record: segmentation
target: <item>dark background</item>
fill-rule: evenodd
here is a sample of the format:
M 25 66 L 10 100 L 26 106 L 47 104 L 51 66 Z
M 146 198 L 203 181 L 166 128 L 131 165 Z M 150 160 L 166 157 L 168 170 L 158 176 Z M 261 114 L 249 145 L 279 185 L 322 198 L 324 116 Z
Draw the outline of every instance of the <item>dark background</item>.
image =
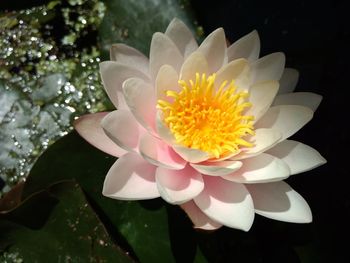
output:
M 348 91 L 350 87 L 349 83 L 350 37 L 349 24 L 350 8 L 347 1 L 259 1 L 214 1 L 193 0 L 192 3 L 199 22 L 204 28 L 206 32 L 210 32 L 218 27 L 223 27 L 231 43 L 252 30 L 257 28 L 261 41 L 261 56 L 272 52 L 281 51 L 286 54 L 286 66 L 296 68 L 300 73 L 300 79 L 295 91 L 309 91 L 317 93 L 323 96 L 323 100 L 312 121 L 291 139 L 299 140 L 317 149 L 327 160 L 327 164 L 312 171 L 291 177 L 288 181 L 308 202 L 312 208 L 314 220 L 312 227 L 303 229 L 297 228 L 292 238 L 286 241 L 306 243 L 315 246 L 320 262 L 350 262 L 349 249 L 350 197 L 349 170 L 346 166 L 349 162 L 349 155 L 347 149 L 350 145 L 348 138 L 349 102 Z M 270 233 L 266 230 L 266 250 L 271 250 L 272 255 L 271 259 L 278 259 L 278 252 L 273 251 L 273 244 L 276 244 L 276 250 L 281 249 L 278 245 L 283 237 L 278 233 Z M 292 257 L 279 262 L 300 262 L 297 258 Z M 314 258 L 310 258 L 310 262 L 319 262 Z

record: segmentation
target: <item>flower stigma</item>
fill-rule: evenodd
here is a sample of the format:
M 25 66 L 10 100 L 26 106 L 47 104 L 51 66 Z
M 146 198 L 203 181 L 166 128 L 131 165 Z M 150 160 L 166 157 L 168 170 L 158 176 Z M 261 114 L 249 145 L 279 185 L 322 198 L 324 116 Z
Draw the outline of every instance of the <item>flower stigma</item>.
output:
M 157 108 L 161 110 L 163 114 L 163 120 L 166 125 L 174 136 L 176 143 L 194 149 L 198 149 L 208 153 L 211 158 L 221 158 L 233 153 L 238 153 L 240 147 L 252 147 L 254 144 L 244 139 L 245 136 L 255 134 L 253 124 L 254 116 L 249 115 L 245 115 L 245 110 L 253 105 L 245 100 L 250 94 L 244 91 L 237 91 L 237 87 L 234 80 L 230 82 L 226 80 L 216 85 L 215 81 L 216 75 L 214 74 L 207 77 L 206 74 L 195 73 L 195 81 L 191 80 L 187 82 L 179 79 L 178 83 L 181 90 L 178 92 L 171 90 L 164 91 L 169 100 L 158 100 L 157 104 Z

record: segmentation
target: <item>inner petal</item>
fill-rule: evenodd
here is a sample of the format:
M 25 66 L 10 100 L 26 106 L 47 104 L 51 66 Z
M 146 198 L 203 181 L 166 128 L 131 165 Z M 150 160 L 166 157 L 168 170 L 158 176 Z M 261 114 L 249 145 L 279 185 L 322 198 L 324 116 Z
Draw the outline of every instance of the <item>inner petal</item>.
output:
M 237 91 L 237 87 L 234 80 L 224 80 L 217 90 L 214 86 L 216 75 L 207 76 L 197 72 L 192 80 L 187 81 L 179 80 L 178 84 L 180 88 L 178 92 L 171 90 L 165 91 L 168 100 L 158 100 L 157 106 L 163 113 L 163 122 L 169 129 L 173 135 L 177 144 L 193 149 L 197 149 L 208 153 L 211 158 L 221 158 L 239 151 L 240 147 L 251 147 L 254 145 L 244 138 L 249 135 L 254 135 L 254 129 L 253 124 L 254 116 L 249 115 L 245 115 L 246 109 L 252 106 L 247 100 L 249 94 L 244 91 Z

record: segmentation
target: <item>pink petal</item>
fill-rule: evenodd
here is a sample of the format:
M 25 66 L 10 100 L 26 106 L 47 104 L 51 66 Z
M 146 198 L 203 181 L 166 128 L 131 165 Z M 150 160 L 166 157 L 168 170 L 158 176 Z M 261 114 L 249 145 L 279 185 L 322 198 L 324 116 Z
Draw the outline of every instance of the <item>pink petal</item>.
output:
M 314 93 L 308 92 L 296 92 L 292 93 L 277 95 L 273 103 L 273 105 L 299 105 L 307 107 L 311 109 L 315 112 L 320 104 L 322 99 L 322 96 Z
M 225 34 L 223 29 L 222 28 L 218 28 L 206 37 L 206 38 L 199 47 L 198 50 L 200 52 L 205 56 L 209 66 L 209 73 L 214 73 L 218 71 L 227 61 L 227 50 Z
M 174 43 L 169 37 L 164 34 L 158 32 L 153 35 L 150 50 L 150 71 L 151 77 L 153 81 L 155 80 L 159 70 L 161 66 L 167 64 L 171 66 L 179 73 L 181 66 L 183 62 L 183 57 L 177 47 Z
M 222 225 L 222 224 L 216 222 L 211 219 L 203 213 L 193 201 L 189 201 L 181 205 L 181 207 L 187 214 L 193 223 L 194 224 L 194 228 L 197 228 L 207 230 L 215 230 L 223 226 Z
M 239 184 L 222 179 L 218 177 L 204 176 L 205 188 L 194 200 L 196 204 L 208 217 L 217 222 L 229 227 L 248 231 L 253 223 L 254 217 L 254 208 L 252 199 L 249 193 L 243 184 Z
M 130 152 L 124 155 L 117 160 L 110 169 L 105 179 L 103 187 L 103 195 L 111 198 L 123 200 L 139 200 L 156 198 L 160 196 L 155 180 L 155 174 L 156 166 L 154 166 L 145 161 L 142 157 L 135 153 Z
M 224 179 L 235 182 L 248 184 L 255 183 L 262 183 L 278 181 L 286 179 L 290 175 L 290 171 L 289 167 L 286 163 L 279 159 L 271 155 L 265 153 L 261 153 L 261 154 L 255 157 L 250 158 L 241 160 L 243 164 L 241 168 L 236 172 L 229 175 L 223 176 Z
M 156 110 L 156 100 L 153 87 L 141 79 L 135 78 L 130 78 L 124 82 L 123 85 L 124 96 L 127 104 L 130 110 L 138 121 L 142 125 L 148 130 L 152 132 L 156 130 L 155 126 Z
M 309 146 L 299 142 L 290 140 L 285 140 L 274 147 L 268 151 L 268 153 L 281 159 L 288 164 L 291 170 L 291 174 L 296 174 L 308 171 L 326 163 L 327 162 L 316 150 Z
M 234 172 L 241 168 L 242 164 L 242 162 L 225 160 L 226 161 L 210 162 L 205 162 L 197 164 L 195 164 L 191 163 L 190 165 L 199 172 L 206 175 L 215 176 L 221 176 L 233 173 Z
M 146 132 L 144 128 L 140 126 L 130 111 L 126 110 L 117 110 L 112 112 L 107 115 L 102 119 L 101 124 L 106 135 L 115 143 L 120 147 L 128 151 L 138 151 L 140 139 L 142 135 Z
M 191 163 L 197 163 L 205 161 L 209 159 L 209 154 L 200 150 L 188 148 L 183 146 L 175 145 L 171 146 L 173 147 L 174 151 L 180 155 L 183 159 Z
M 162 198 L 166 201 L 172 204 L 181 204 L 190 200 L 197 196 L 204 188 L 204 183 L 201 174 L 196 171 L 190 166 L 186 166 L 183 170 L 170 170 L 162 167 L 158 167 L 156 171 L 156 180 L 159 192 Z
M 141 139 L 140 146 L 140 152 L 143 157 L 149 162 L 157 166 L 166 167 L 164 168 L 180 170 L 184 168 L 187 162 L 179 156 L 173 149 L 161 140 L 154 137 L 146 132 Z
M 299 73 L 297 70 L 290 68 L 285 68 L 281 78 L 279 82 L 280 82 L 280 85 L 278 94 L 282 94 L 289 93 L 293 92 L 297 84 L 299 77 Z
M 250 33 L 244 36 L 232 44 L 227 50 L 228 57 L 228 61 L 230 61 L 241 58 L 245 58 L 246 59 L 250 62 L 252 62 L 258 59 L 260 50 L 260 41 L 258 33 L 256 30 L 255 30 Z
M 139 51 L 131 47 L 124 44 L 113 44 L 110 50 L 110 58 L 112 61 L 116 61 L 136 69 L 148 76 L 149 74 L 149 62 L 148 58 Z
M 281 105 L 279 106 L 274 106 L 269 109 L 266 113 L 255 125 L 256 128 L 271 128 L 275 130 L 280 131 L 282 135 L 281 141 L 291 136 L 295 133 L 311 120 L 313 116 L 313 111 L 310 109 L 302 106 L 296 105 Z
M 167 35 L 174 43 L 185 58 L 190 54 L 195 51 L 198 47 L 197 43 L 188 27 L 180 20 L 176 18 L 170 22 L 170 23 L 166 30 L 165 35 Z
M 257 60 L 251 64 L 251 66 L 253 74 L 252 83 L 256 83 L 261 81 L 278 80 L 280 79 L 284 70 L 285 62 L 285 58 L 284 54 L 280 52 L 276 52 L 263 57 Z
M 285 182 L 281 181 L 272 183 L 246 185 L 253 199 L 255 208 L 255 212 L 260 215 L 276 220 L 295 223 L 308 223 L 312 221 L 312 214 L 310 208 L 305 200 Z
M 118 62 L 110 61 L 106 61 L 101 63 L 100 64 L 100 72 L 103 84 L 107 94 L 110 99 L 116 108 L 121 109 L 126 109 L 128 108 L 124 99 L 122 89 L 122 85 L 125 80 L 129 78 L 134 77 L 140 78 L 146 81 L 149 81 L 149 77 L 140 71 L 134 68 L 124 64 Z
M 107 137 L 102 128 L 100 124 L 101 120 L 109 113 L 107 112 L 102 112 L 100 113 L 90 114 L 84 115 L 75 120 L 73 124 L 74 127 L 79 134 L 81 136 L 88 142 L 97 148 L 109 154 L 114 156 L 119 157 L 126 153 L 126 151 L 115 144 L 112 140 Z

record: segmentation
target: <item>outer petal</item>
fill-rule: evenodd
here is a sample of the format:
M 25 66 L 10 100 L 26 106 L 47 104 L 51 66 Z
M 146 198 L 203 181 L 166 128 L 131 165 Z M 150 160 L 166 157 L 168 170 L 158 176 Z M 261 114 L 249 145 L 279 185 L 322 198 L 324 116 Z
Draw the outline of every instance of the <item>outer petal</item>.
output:
M 101 122 L 101 125 L 106 135 L 116 144 L 120 147 L 128 151 L 138 151 L 139 144 L 141 136 L 146 132 L 144 128 L 138 124 L 133 116 L 130 111 L 124 110 L 117 110 L 110 113 L 103 118 Z
M 226 161 L 212 162 L 206 162 L 198 164 L 195 164 L 191 163 L 190 165 L 199 172 L 206 175 L 215 176 L 221 176 L 233 173 L 234 172 L 241 168 L 242 164 L 242 162 L 225 160 Z
M 206 58 L 208 62 L 209 66 L 209 73 L 214 73 L 219 70 L 222 66 L 227 60 L 227 51 L 225 34 L 223 29 L 222 28 L 218 28 L 218 29 L 214 31 L 210 34 L 207 37 L 202 43 L 198 49 L 198 51 L 202 53 Z
M 174 151 L 180 155 L 183 159 L 191 163 L 197 163 L 205 161 L 209 159 L 209 155 L 207 153 L 200 150 L 188 148 L 186 147 L 175 145 L 171 146 L 173 147 Z
M 155 180 L 155 173 L 156 167 L 145 161 L 142 157 L 135 153 L 127 153 L 117 160 L 108 172 L 103 185 L 103 195 L 111 198 L 123 200 L 131 200 L 150 199 L 159 197 L 160 195 L 157 188 Z
M 167 64 L 172 66 L 179 73 L 181 66 L 183 62 L 183 57 L 178 49 L 174 43 L 169 37 L 164 34 L 158 32 L 153 35 L 150 50 L 150 73 L 152 80 L 155 80 L 159 70 L 162 65 Z
M 244 36 L 235 42 L 227 49 L 228 61 L 231 61 L 240 58 L 244 58 L 248 60 L 250 62 L 252 62 L 258 59 L 260 50 L 260 41 L 258 33 L 256 30 L 255 30 L 250 33 Z
M 299 105 L 307 107 L 313 110 L 313 111 L 317 111 L 316 110 L 320 104 L 322 99 L 322 96 L 314 93 L 308 92 L 296 92 L 294 93 L 283 94 L 276 96 L 276 97 L 273 103 L 273 105 Z
M 293 92 L 297 84 L 299 77 L 299 73 L 297 70 L 290 68 L 285 68 L 281 78 L 280 81 L 280 86 L 278 94 L 282 94 L 289 93 Z
M 134 115 L 137 120 L 147 129 L 151 131 L 156 131 L 155 125 L 156 111 L 156 100 L 153 87 L 141 79 L 135 78 L 130 78 L 124 82 L 123 86 L 124 96 L 127 104 L 129 108 Z
M 224 179 L 235 182 L 248 184 L 255 183 L 263 183 L 283 180 L 290 176 L 290 170 L 287 164 L 281 160 L 273 156 L 268 154 L 263 153 L 258 156 L 242 160 L 243 164 L 241 169 L 234 173 L 229 175 L 223 176 Z
M 126 153 L 126 151 L 116 145 L 112 140 L 107 137 L 102 128 L 100 124 L 101 120 L 109 113 L 107 112 L 102 112 L 100 113 L 90 114 L 84 115 L 75 120 L 73 125 L 76 130 L 84 139 L 97 148 L 109 154 L 114 156 L 119 157 Z
M 255 122 L 257 121 L 264 115 L 271 105 L 278 91 L 278 87 L 279 87 L 278 81 L 275 81 L 271 80 L 273 81 L 268 81 L 260 82 L 251 86 L 250 91 L 250 96 L 249 101 L 254 105 L 246 111 L 246 115 L 253 115 L 255 118 Z
M 100 64 L 100 72 L 103 84 L 107 94 L 112 102 L 116 108 L 121 109 L 126 109 L 128 108 L 124 99 L 122 89 L 122 85 L 125 80 L 129 78 L 134 77 L 140 78 L 146 81 L 149 81 L 149 77 L 140 71 L 134 68 L 124 64 L 118 62 L 110 61 L 106 61 L 101 63 Z
M 284 54 L 280 52 L 276 52 L 263 57 L 259 59 L 251 64 L 253 75 L 252 79 L 252 83 L 256 83 L 261 81 L 274 80 L 279 80 L 281 77 L 284 69 L 285 63 L 285 58 Z
M 190 166 L 186 166 L 183 170 L 170 170 L 162 167 L 158 167 L 156 171 L 156 180 L 159 192 L 162 198 L 168 202 L 172 204 L 181 204 L 193 199 L 195 197 L 202 191 L 204 187 L 204 183 L 201 174 L 196 171 Z
M 157 76 L 156 81 L 156 89 L 157 99 L 160 99 L 172 102 L 171 98 L 167 97 L 166 95 L 166 91 L 171 90 L 175 91 L 176 92 L 180 91 L 180 88 L 178 84 L 179 77 L 175 69 L 169 65 L 163 65 L 160 69 Z
M 167 35 L 174 43 L 178 48 L 182 54 L 185 58 L 190 54 L 195 51 L 198 47 L 197 43 L 188 27 L 180 20 L 176 18 L 170 22 L 170 23 L 166 30 L 165 35 Z
M 196 75 L 196 73 L 203 74 L 208 74 L 209 70 L 208 62 L 203 54 L 199 52 L 194 52 L 187 58 L 181 68 L 180 79 L 186 81 L 187 83 L 190 79 L 191 80 L 195 81 Z
M 268 153 L 281 159 L 288 164 L 291 170 L 291 174 L 295 174 L 300 173 L 311 170 L 317 167 L 326 163 L 327 161 L 314 149 L 302 143 L 295 141 L 289 140 L 285 140 L 274 147 L 268 151 Z
M 271 107 L 261 119 L 256 123 L 255 128 L 271 128 L 280 131 L 282 134 L 282 140 L 283 140 L 291 136 L 304 126 L 308 122 L 312 119 L 313 115 L 313 111 L 310 109 L 302 106 L 294 105 L 283 105 Z
M 110 58 L 112 61 L 116 61 L 136 69 L 142 72 L 146 75 L 149 75 L 149 62 L 148 58 L 139 51 L 131 47 L 124 44 L 113 44 L 110 50 Z
M 312 221 L 312 214 L 310 209 L 306 201 L 295 191 L 286 183 L 282 181 L 278 182 L 262 184 L 247 185 L 247 187 L 254 200 L 254 205 L 256 213 L 261 215 L 272 219 L 277 220 L 288 222 L 299 223 L 308 223 Z
M 167 144 L 160 140 L 147 133 L 143 135 L 140 144 L 140 152 L 143 157 L 149 162 L 157 166 L 164 167 L 168 169 L 182 169 L 186 166 L 186 161 L 180 157 L 177 153 L 175 153 L 173 149 L 167 145 Z
M 248 141 L 250 141 L 255 144 L 255 146 L 251 148 L 247 148 L 243 151 L 230 159 L 234 160 L 239 160 L 249 158 L 260 154 L 276 145 L 280 140 L 282 136 L 282 135 L 278 130 L 260 128 L 255 130 L 255 135 Z
M 194 200 L 197 206 L 209 217 L 213 220 L 229 227 L 248 231 L 253 223 L 254 217 L 254 208 L 251 196 L 243 184 L 239 184 L 224 180 L 218 177 L 204 176 L 205 188 Z
M 216 74 L 215 85 L 216 89 L 219 89 L 221 85 L 224 81 L 228 81 L 228 85 L 232 80 L 235 80 L 235 84 L 236 84 L 238 88 L 238 92 L 240 90 L 249 90 L 249 83 L 250 79 L 249 74 L 249 70 L 248 61 L 244 59 L 237 59 L 223 66 Z
M 189 201 L 181 205 L 181 207 L 187 214 L 193 223 L 194 224 L 194 228 L 198 228 L 206 230 L 215 230 L 223 226 L 222 225 L 222 224 L 216 222 L 211 219 L 203 213 L 193 201 Z

